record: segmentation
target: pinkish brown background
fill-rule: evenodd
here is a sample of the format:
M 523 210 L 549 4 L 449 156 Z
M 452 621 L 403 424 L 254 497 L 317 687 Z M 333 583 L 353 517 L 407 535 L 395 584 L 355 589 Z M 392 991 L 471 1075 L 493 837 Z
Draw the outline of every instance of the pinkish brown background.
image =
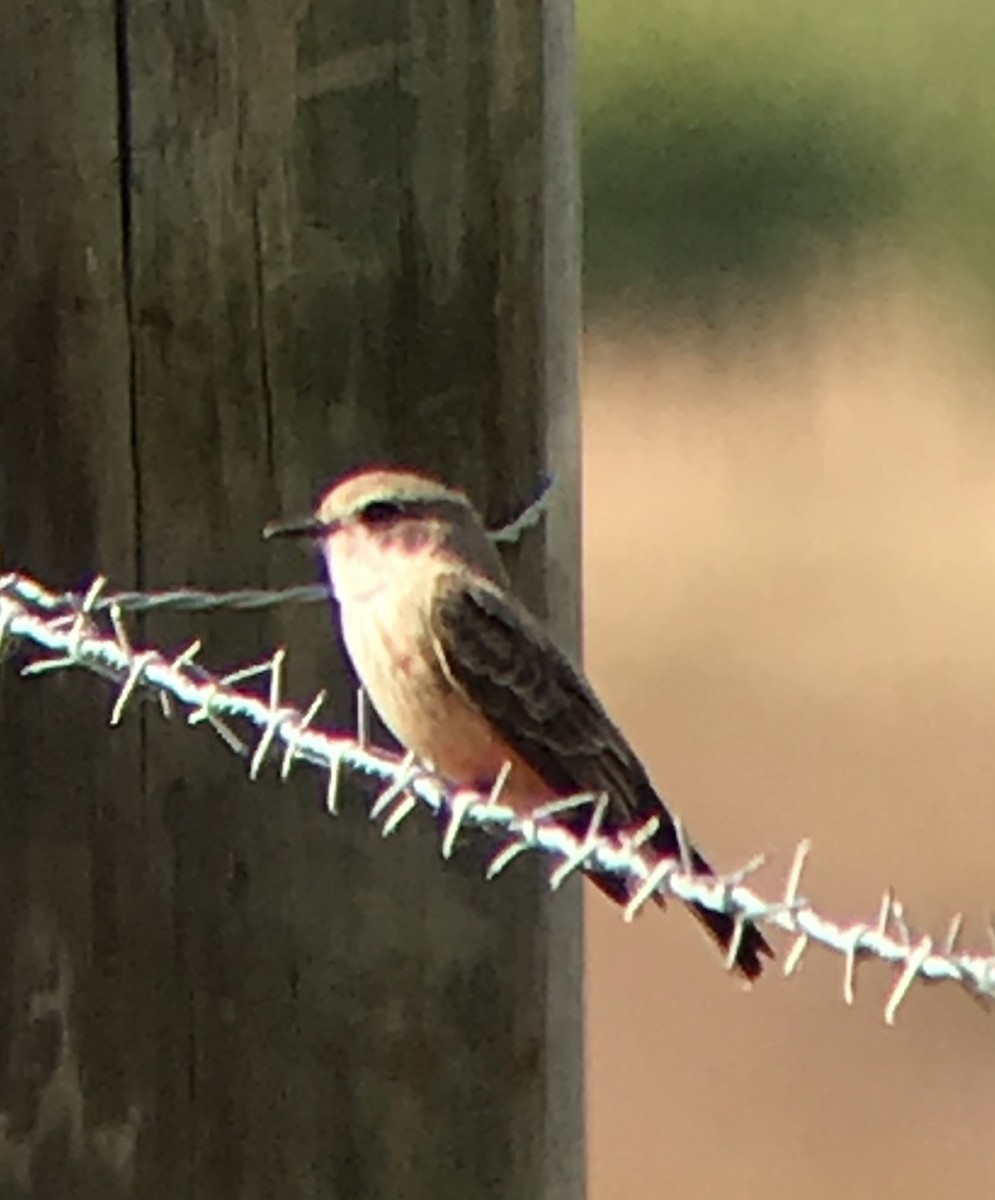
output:
M 995 373 L 983 336 L 991 317 L 980 297 L 955 305 L 954 291 L 894 266 L 878 266 L 857 278 L 824 279 L 782 312 L 722 340 L 691 323 L 651 334 L 598 325 L 587 332 L 584 361 L 585 649 L 588 671 L 676 809 L 717 865 L 734 867 L 761 850 L 772 856 L 755 885 L 773 897 L 781 887 L 797 841 L 809 836 L 815 845 L 802 890 L 826 912 L 842 920 L 875 915 L 884 887 L 894 885 L 917 929 L 940 935 L 956 910 L 966 913 L 965 942 L 986 948 L 995 887 Z M 855 1008 L 842 1002 L 842 960 L 814 947 L 789 981 L 776 968 L 748 995 L 724 973 L 711 948 L 678 909 L 624 926 L 616 910 L 589 888 L 587 993 L 590 1195 L 593 1200 L 657 1200 L 661 1197 L 834 1200 L 991 1196 L 995 1181 L 995 1020 L 953 985 L 914 988 L 892 1030 L 881 1019 L 892 974 L 876 962 L 860 967 Z

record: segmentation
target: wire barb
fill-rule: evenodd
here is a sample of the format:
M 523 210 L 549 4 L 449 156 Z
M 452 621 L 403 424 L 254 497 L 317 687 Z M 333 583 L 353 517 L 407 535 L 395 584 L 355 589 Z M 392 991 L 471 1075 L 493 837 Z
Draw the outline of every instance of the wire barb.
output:
M 783 899 L 783 903 L 786 911 L 791 912 L 800 904 L 799 893 L 802 875 L 811 850 L 811 839 L 802 839 L 797 848 L 787 878 Z
M 0 594 L 0 662 L 5 657 L 7 649 L 13 639 L 10 634 L 10 627 L 18 611 L 17 607 Z M 0 587 L 4 586 L 0 580 Z M 9 575 L 3 578 L 8 579 Z
M 326 699 L 327 693 L 323 688 L 316 695 L 299 720 L 295 722 L 287 722 L 284 726 L 285 734 L 284 738 L 285 746 L 279 773 L 281 781 L 285 781 L 289 776 L 292 768 L 298 756 L 298 735 L 306 730 L 310 725 Z
M 384 821 L 382 827 L 382 836 L 385 838 L 393 834 L 407 816 L 417 808 L 418 802 L 411 794 L 402 794 Z
M 796 973 L 800 966 L 803 955 L 811 942 L 807 934 L 801 933 L 794 941 L 785 957 L 783 968 L 783 973 L 786 978 Z
M 885 1022 L 888 1026 L 893 1026 L 896 1020 L 898 1008 L 904 1000 L 932 950 L 932 940 L 925 935 L 909 955 L 904 969 L 895 984 L 886 1004 L 884 1016 Z
M 732 933 L 726 953 L 725 965 L 727 972 L 732 972 L 736 966 L 746 925 L 746 916 L 741 912 L 736 914 Z
M 401 761 L 401 770 L 398 775 L 377 798 L 371 806 L 369 815 L 371 820 L 379 820 L 382 815 L 389 810 L 406 790 L 417 772 L 414 768 L 416 756 L 409 751 Z
M 450 809 L 441 844 L 441 855 L 446 861 L 451 858 L 458 835 L 461 830 L 464 817 L 476 801 L 475 794 L 458 791 L 451 798 Z
M 338 811 L 337 802 L 344 756 L 344 751 L 332 757 L 329 765 L 325 797 L 325 807 L 327 812 L 332 815 L 337 815 Z
M 587 831 L 583 840 L 574 853 L 567 855 L 551 874 L 549 882 L 550 890 L 555 891 L 559 889 L 568 877 L 589 863 L 597 848 L 599 832 L 610 800 L 606 793 L 594 799 L 594 811 Z
M 520 839 L 510 843 L 495 855 L 490 862 L 486 870 L 485 876 L 488 881 L 492 880 L 505 870 L 522 853 L 531 847 L 530 840 Z
M 265 758 L 276 739 L 281 724 L 287 714 L 281 711 L 279 706 L 282 684 L 282 672 L 286 654 L 285 649 L 281 648 L 274 653 L 270 663 L 269 688 L 269 718 L 259 738 L 249 765 L 249 778 L 254 781 L 258 776 Z
M 109 724 L 113 727 L 120 723 L 124 709 L 130 699 L 134 694 L 154 654 L 141 654 L 134 657 L 112 708 L 109 720 Z
M 843 989 L 844 1001 L 849 1007 L 855 1003 L 856 991 L 856 967 L 865 938 L 869 931 L 868 926 L 859 924 L 852 928 L 850 937 L 844 953 L 844 970 Z
M 647 902 L 652 897 L 663 892 L 666 885 L 680 869 L 680 865 L 676 859 L 666 858 L 657 863 L 634 892 L 624 910 L 623 918 L 626 923 L 631 922 L 639 911 Z

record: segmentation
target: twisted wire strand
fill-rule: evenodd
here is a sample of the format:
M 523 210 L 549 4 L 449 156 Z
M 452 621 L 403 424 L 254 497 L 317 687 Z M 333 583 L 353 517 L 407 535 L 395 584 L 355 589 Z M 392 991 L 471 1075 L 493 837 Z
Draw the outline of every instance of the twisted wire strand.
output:
M 779 928 L 794 939 L 784 962 L 785 975 L 797 970 L 808 947 L 814 943 L 843 956 L 843 993 L 847 1004 L 854 1001 L 857 964 L 873 957 L 893 966 L 896 974 L 883 1015 L 891 1025 L 914 982 L 955 982 L 982 1002 L 995 996 L 995 953 L 965 952 L 957 948 L 964 918 L 956 914 L 942 939 L 912 932 L 903 904 L 887 890 L 874 919 L 841 924 L 819 913 L 799 890 L 810 844 L 798 845 L 782 895 L 767 900 L 745 883 L 765 861 L 761 855 L 739 870 L 715 877 L 694 875 L 683 837 L 680 857 L 657 862 L 642 855 L 642 847 L 655 831 L 655 817 L 633 836 L 619 840 L 602 832 L 606 797 L 587 794 L 556 801 L 526 819 L 501 803 L 502 779 L 489 794 L 449 789 L 415 760 L 368 744 L 364 731 L 358 738 L 313 727 L 325 695 L 320 692 L 304 710 L 283 701 L 283 648 L 264 661 L 218 676 L 198 664 L 199 640 L 171 658 L 155 648 L 132 647 L 117 598 L 104 596 L 105 580 L 97 579 L 83 596 L 59 596 L 23 574 L 0 576 L 0 655 L 11 642 L 22 643 L 33 657 L 21 670 L 26 677 L 78 666 L 109 680 L 116 688 L 109 724 L 118 725 L 130 700 L 138 693 L 155 695 L 167 717 L 182 709 L 188 724 L 208 723 L 231 750 L 247 761 L 250 780 L 256 779 L 267 762 L 277 762 L 281 780 L 300 761 L 325 771 L 325 807 L 336 813 L 343 769 L 379 778 L 385 784 L 370 812 L 387 836 L 419 806 L 443 818 L 442 857 L 450 858 L 461 828 L 474 825 L 505 841 L 486 869 L 492 879 L 524 851 L 544 852 L 556 861 L 548 882 L 555 891 L 571 875 L 590 866 L 625 879 L 632 896 L 623 914 L 628 922 L 654 895 L 674 896 L 732 916 L 738 930 L 726 962 L 734 962 L 739 935 L 748 921 Z M 557 821 L 564 811 L 579 809 L 590 811 L 587 832 L 578 838 Z M 265 697 L 238 686 L 259 678 L 265 682 Z M 249 728 L 248 735 L 235 729 L 233 721 Z

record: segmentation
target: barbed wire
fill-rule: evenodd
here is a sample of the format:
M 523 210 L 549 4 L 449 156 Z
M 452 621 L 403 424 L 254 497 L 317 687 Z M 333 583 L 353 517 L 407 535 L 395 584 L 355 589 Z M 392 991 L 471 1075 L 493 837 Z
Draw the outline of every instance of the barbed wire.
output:
M 782 895 L 767 900 L 745 884 L 766 860 L 760 855 L 739 869 L 716 877 L 695 875 L 679 823 L 680 857 L 658 861 L 641 852 L 659 825 L 656 817 L 628 837 L 610 836 L 601 829 L 608 798 L 590 793 L 559 800 L 524 818 L 501 802 L 502 779 L 489 794 L 451 788 L 414 759 L 369 744 L 361 703 L 358 736 L 317 729 L 314 723 L 326 696 L 320 691 L 303 710 L 285 701 L 283 693 L 284 648 L 264 661 L 217 676 L 199 664 L 199 639 L 172 657 L 155 648 L 134 648 L 124 623 L 122 606 L 106 594 L 106 580 L 97 578 L 84 595 L 53 593 L 31 578 L 13 572 L 0 578 L 0 656 L 13 641 L 25 645 L 31 658 L 20 672 L 27 677 L 73 667 L 84 668 L 110 681 L 117 688 L 109 719 L 114 727 L 138 692 L 155 696 L 167 718 L 180 706 L 189 725 L 207 723 L 231 750 L 247 761 L 250 780 L 256 779 L 268 761 L 278 761 L 279 778 L 286 779 L 298 761 L 326 772 L 326 809 L 335 814 L 343 769 L 382 779 L 384 786 L 369 810 L 387 837 L 419 806 L 442 818 L 441 854 L 448 860 L 463 826 L 474 826 L 505 840 L 486 868 L 490 880 L 526 850 L 546 853 L 557 861 L 548 880 L 554 891 L 575 873 L 589 867 L 625 879 L 631 897 L 623 912 L 630 922 L 651 898 L 673 896 L 731 916 L 737 926 L 726 964 L 732 966 L 746 922 L 758 922 L 780 929 L 794 939 L 782 966 L 786 975 L 794 974 L 812 942 L 843 956 L 843 994 L 848 1005 L 854 1003 L 857 964 L 870 956 L 893 966 L 896 972 L 883 1014 L 890 1025 L 914 982 L 956 982 L 980 1001 L 995 997 L 995 929 L 992 954 L 958 950 L 964 916 L 956 915 L 942 939 L 913 932 L 900 899 L 886 890 L 875 919 L 842 924 L 820 914 L 799 890 L 811 845 L 805 840 L 796 850 Z M 585 834 L 577 836 L 559 822 L 564 813 L 586 809 L 591 814 Z M 240 689 L 242 684 L 264 679 L 263 695 Z M 233 722 L 250 727 L 251 737 L 237 731 Z

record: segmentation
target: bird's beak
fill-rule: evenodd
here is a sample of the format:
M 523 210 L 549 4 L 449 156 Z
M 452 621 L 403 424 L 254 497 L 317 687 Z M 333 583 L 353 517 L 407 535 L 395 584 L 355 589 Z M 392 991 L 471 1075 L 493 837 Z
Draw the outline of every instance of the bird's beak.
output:
M 325 536 L 333 531 L 332 524 L 320 521 L 315 516 L 303 519 L 285 522 L 275 521 L 268 522 L 262 531 L 263 539 L 268 540 L 277 537 L 305 537 L 315 539 Z

